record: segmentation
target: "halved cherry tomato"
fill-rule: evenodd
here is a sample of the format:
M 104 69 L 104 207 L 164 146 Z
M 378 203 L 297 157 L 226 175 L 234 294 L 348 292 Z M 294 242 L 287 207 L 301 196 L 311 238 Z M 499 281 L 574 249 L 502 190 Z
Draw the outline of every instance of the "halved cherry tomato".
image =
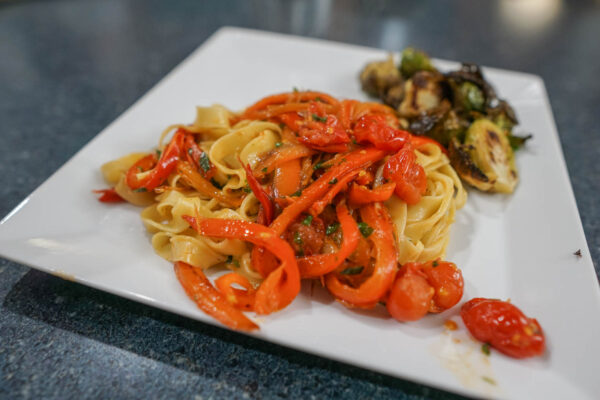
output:
M 390 152 L 396 152 L 403 148 L 409 141 L 411 136 L 409 132 L 391 127 L 388 124 L 385 116 L 381 115 L 365 115 L 358 120 L 354 129 L 354 137 L 358 143 L 369 143 L 375 146 L 376 148 Z
M 101 202 L 110 203 L 122 202 L 126 201 L 115 191 L 115 188 L 111 188 L 109 189 L 95 190 L 92 192 L 102 195 L 97 199 Z
M 477 340 L 488 343 L 497 350 L 509 356 L 516 358 L 523 358 L 541 355 L 545 349 L 545 338 L 541 327 L 536 319 L 529 318 L 518 308 L 510 303 L 496 299 L 474 298 L 462 306 L 461 316 L 469 331 Z
M 384 167 L 383 176 L 396 184 L 395 192 L 397 196 L 408 204 L 417 204 L 420 200 L 422 195 L 425 194 L 427 186 L 427 178 L 423 167 L 416 163 L 416 156 L 411 145 L 406 145 L 394 155 L 388 159 Z
M 452 307 L 458 303 L 462 297 L 464 284 L 461 270 L 457 268 L 455 264 L 450 262 L 438 260 L 430 261 L 419 265 L 420 269 L 426 276 L 427 282 L 434 288 L 435 292 L 429 311 L 434 313 L 441 312 Z
M 401 322 L 418 320 L 425 316 L 429 310 L 435 291 L 433 287 L 428 283 L 425 276 L 416 263 L 409 263 L 400 268 L 389 295 L 386 304 L 387 309 L 392 317 Z

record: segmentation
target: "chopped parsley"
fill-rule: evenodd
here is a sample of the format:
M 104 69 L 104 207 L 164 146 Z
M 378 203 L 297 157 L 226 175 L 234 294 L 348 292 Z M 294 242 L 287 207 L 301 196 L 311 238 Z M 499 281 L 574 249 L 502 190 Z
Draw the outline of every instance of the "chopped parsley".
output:
M 488 356 L 489 356 L 491 352 L 490 349 L 490 344 L 488 343 L 484 343 L 481 347 L 481 349 L 482 353 Z
M 370 236 L 373 232 L 374 229 L 367 224 L 363 222 L 359 222 L 361 223 L 358 223 L 358 227 L 362 235 L 366 238 Z
M 298 93 L 299 91 L 297 87 L 293 87 L 293 92 Z
M 268 169 L 267 167 L 264 168 L 260 171 L 263 173 L 267 173 Z
M 313 218 L 313 216 L 312 215 L 308 215 L 302 222 L 302 224 L 306 226 L 310 226 L 312 222 Z
M 160 158 L 162 153 L 161 150 L 157 149 L 156 150 L 156 157 L 159 158 Z
M 327 117 L 321 117 L 318 115 L 313 113 L 312 116 L 312 118 L 313 120 L 325 123 L 327 121 Z
M 300 189 L 289 196 L 294 197 L 300 197 L 302 193 L 302 190 Z
M 275 145 L 276 149 L 277 148 L 281 147 L 283 143 L 281 142 L 276 142 Z
M 321 162 L 319 162 L 317 163 L 313 166 L 313 170 L 315 170 L 327 168 L 327 166 L 322 165 L 325 163 Z
M 295 232 L 294 235 L 293 239 L 294 243 L 301 245 L 303 244 L 303 241 L 298 232 Z
M 246 193 L 251 193 L 252 191 L 249 185 L 250 184 L 245 184 L 247 185 L 243 187 L 243 191 Z
M 199 164 L 202 169 L 206 172 L 208 172 L 211 168 L 210 161 L 206 153 L 204 152 L 202 152 L 202 153 L 199 160 Z
M 321 99 L 318 95 L 315 99 L 315 101 L 320 102 L 324 102 L 323 99 Z
M 338 179 L 337 178 L 333 178 L 332 180 L 328 182 L 330 185 L 333 185 L 337 183 L 338 181 Z
M 141 166 L 137 166 L 137 169 L 141 172 L 143 172 L 143 168 Z
M 136 192 L 147 192 L 147 189 L 144 187 L 140 187 L 140 188 L 133 190 Z
M 339 223 L 334 223 L 327 226 L 326 231 L 326 235 L 331 235 L 337 231 L 339 229 L 340 225 Z
M 439 266 L 439 264 L 438 260 L 434 260 L 432 263 L 432 267 L 434 267 L 434 268 L 438 266 Z
M 355 267 L 349 267 L 341 271 L 340 274 L 347 275 L 357 275 L 361 273 L 364 269 L 364 267 L 362 266 L 359 266 Z

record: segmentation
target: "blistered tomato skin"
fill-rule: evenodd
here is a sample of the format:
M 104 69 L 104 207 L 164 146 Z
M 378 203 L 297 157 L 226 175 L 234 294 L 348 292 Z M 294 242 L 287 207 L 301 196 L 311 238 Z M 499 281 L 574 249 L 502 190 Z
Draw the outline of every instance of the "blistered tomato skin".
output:
M 401 322 L 411 321 L 415 321 L 420 319 L 427 314 L 433 297 L 435 293 L 434 289 L 427 281 L 423 273 L 419 269 L 417 263 L 410 263 L 401 268 L 394 282 L 386 304 L 388 311 L 392 317 Z
M 537 320 L 528 317 L 519 309 L 511 303 L 495 299 L 475 298 L 464 304 L 461 310 L 461 316 L 470 333 L 478 340 L 489 344 L 494 348 L 507 355 L 516 358 L 524 358 L 542 355 L 545 350 L 545 339 L 542 329 Z
M 429 283 L 434 289 L 435 293 L 430 306 L 429 312 L 438 313 L 448 309 L 452 307 L 458 303 L 462 297 L 463 293 L 464 283 L 461 271 L 454 263 L 438 260 L 436 260 L 422 265 L 421 269 L 426 276 Z

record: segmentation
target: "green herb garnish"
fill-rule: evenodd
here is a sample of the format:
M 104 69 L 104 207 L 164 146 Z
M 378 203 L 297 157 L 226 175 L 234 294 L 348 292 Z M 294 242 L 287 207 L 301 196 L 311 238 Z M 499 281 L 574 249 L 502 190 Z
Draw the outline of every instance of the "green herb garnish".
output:
M 327 226 L 326 231 L 326 235 L 330 235 L 334 233 L 339 229 L 340 225 L 339 223 L 334 223 Z
M 141 188 L 136 189 L 133 191 L 138 192 L 147 192 L 147 189 L 145 187 L 141 187 Z
M 338 179 L 337 178 L 333 178 L 332 180 L 328 182 L 330 185 L 333 185 L 337 183 L 338 181 Z
M 206 172 L 208 172 L 210 169 L 211 168 L 210 161 L 206 153 L 204 152 L 202 152 L 202 153 L 199 160 L 199 164 L 202 169 Z
M 313 216 L 312 215 L 308 215 L 302 222 L 305 226 L 310 226 L 312 222 L 313 218 Z
M 364 267 L 362 266 L 358 266 L 356 267 L 349 267 L 341 271 L 340 274 L 347 275 L 356 275 L 362 273 L 362 272 L 364 269 Z
M 439 264 L 440 263 L 436 260 L 435 259 L 432 263 L 432 267 L 434 267 L 434 268 L 438 266 Z
M 491 354 L 490 348 L 490 344 L 488 343 L 484 343 L 481 347 L 481 352 L 488 356 Z
M 260 171 L 263 173 L 267 173 L 268 169 L 267 167 L 264 168 Z
M 316 163 L 313 167 L 313 170 L 319 170 L 317 169 L 328 168 L 322 164 L 324 164 L 325 163 L 321 162 Z
M 361 223 L 358 223 L 358 227 L 362 235 L 366 238 L 370 236 L 373 232 L 374 229 L 367 224 L 363 222 L 359 222 Z
M 302 193 L 302 190 L 300 189 L 289 196 L 294 197 L 300 197 Z
M 299 245 L 303 244 L 303 241 L 298 232 L 295 232 L 294 235 L 293 239 L 294 243 L 299 244 Z
M 143 168 L 141 166 L 137 166 L 137 169 L 141 172 L 143 172 Z
M 158 149 L 156 149 L 156 157 L 159 158 L 161 157 L 162 151 Z
M 252 191 L 248 183 L 244 188 L 243 186 L 243 191 L 246 193 L 251 193 Z
M 276 149 L 277 148 L 281 147 L 283 143 L 281 142 L 276 142 L 275 145 Z
M 327 117 L 321 117 L 316 114 L 312 114 L 312 118 L 313 120 L 325 123 L 327 121 Z

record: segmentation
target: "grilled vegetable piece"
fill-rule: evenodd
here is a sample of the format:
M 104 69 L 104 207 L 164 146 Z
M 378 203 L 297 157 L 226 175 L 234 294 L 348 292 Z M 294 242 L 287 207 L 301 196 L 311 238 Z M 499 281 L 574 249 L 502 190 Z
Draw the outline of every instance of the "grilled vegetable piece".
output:
M 392 56 L 390 55 L 387 60 L 372 62 L 365 66 L 360 75 L 361 88 L 370 95 L 381 99 L 387 104 L 393 107 L 397 107 L 402 100 L 404 91 L 403 86 L 404 81 L 398 69 L 395 64 Z
M 514 155 L 507 134 L 499 127 L 490 120 L 484 118 L 474 121 L 467 131 L 462 146 L 455 138 L 451 141 L 449 154 L 453 165 L 463 180 L 483 191 L 507 193 L 512 193 L 518 181 L 518 177 L 514 159 Z
M 458 86 L 457 90 L 454 91 L 455 97 L 454 99 L 455 105 L 460 107 L 466 111 L 477 111 L 481 112 L 484 111 L 485 103 L 486 100 L 482 90 L 478 86 L 471 82 L 464 82 Z
M 408 78 L 412 77 L 416 72 L 421 71 L 436 71 L 435 67 L 432 64 L 430 59 L 426 53 L 422 51 L 409 47 L 402 51 L 400 69 L 403 77 Z
M 438 72 L 420 71 L 413 75 L 413 77 L 406 81 L 404 88 L 404 99 L 398 108 L 399 116 L 407 118 L 412 118 L 422 114 L 426 114 L 438 108 L 445 96 L 445 86 L 443 83 L 444 76 Z

